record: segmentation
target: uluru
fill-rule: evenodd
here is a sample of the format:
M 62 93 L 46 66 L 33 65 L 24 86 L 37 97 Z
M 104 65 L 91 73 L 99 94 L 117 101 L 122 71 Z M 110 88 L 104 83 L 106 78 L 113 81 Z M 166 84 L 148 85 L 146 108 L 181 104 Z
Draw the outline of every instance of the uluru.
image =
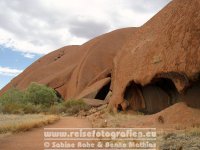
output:
M 141 27 L 136 27 L 119 29 L 99 36 L 81 45 L 66 46 L 52 52 L 39 59 L 26 69 L 1 90 L 1 95 L 11 87 L 15 87 L 23 90 L 32 82 L 44 84 L 56 90 L 58 95 L 66 100 L 72 98 L 81 98 L 92 105 L 99 105 L 104 103 L 108 103 L 116 111 L 124 110 L 128 109 L 139 110 L 149 113 L 156 113 L 174 104 L 179 101 L 185 101 L 189 106 L 199 108 L 200 106 L 199 94 L 200 86 L 200 61 L 199 57 L 200 53 L 200 4 L 199 0 L 173 0 L 168 5 Z
M 200 0 L 171 0 L 168 4 L 144 24 L 138 27 L 126 27 L 107 32 L 97 31 L 102 34 L 97 36 L 92 32 L 97 29 L 98 23 L 94 22 L 96 28 L 92 28 L 92 21 L 85 22 L 83 15 L 79 15 L 77 20 L 80 19 L 77 23 L 91 27 L 90 32 L 85 31 L 84 27 L 79 28 L 75 24 L 71 29 L 81 36 L 85 34 L 94 36 L 85 43 L 78 45 L 73 44 L 65 46 L 46 54 L 35 61 L 19 74 L 0 90 L 0 149 L 39 149 L 60 148 L 73 149 L 77 148 L 86 149 L 120 149 L 133 148 L 171 150 L 177 150 L 200 149 L 200 61 Z M 40 14 L 45 20 L 49 8 L 54 9 L 48 3 L 48 8 L 43 11 L 44 15 L 28 9 L 17 9 L 20 13 L 24 12 Z M 53 21 L 55 25 L 67 23 L 74 24 L 73 19 L 69 21 L 59 22 L 59 17 L 53 15 L 47 19 Z M 82 8 L 75 1 L 72 5 L 59 6 L 59 8 L 69 9 Z M 108 11 L 102 8 L 106 13 L 111 12 L 114 22 L 120 21 L 110 9 L 122 8 L 121 7 L 110 7 Z M 133 15 L 129 10 L 117 10 L 123 15 Z M 34 3 L 33 8 L 41 9 L 45 2 L 39 7 L 39 0 L 38 3 Z M 144 7 L 137 6 L 137 1 L 134 9 L 145 11 Z M 94 137 L 89 136 L 81 137 L 83 131 L 86 133 L 91 133 Z M 105 137 L 102 135 L 97 137 L 96 133 L 105 133 L 110 136 Z M 100 15 L 96 7 L 94 14 L 95 18 Z M 20 2 L 12 3 L 12 8 L 19 6 Z M 57 6 L 55 2 L 55 7 L 67 3 L 62 1 Z M 34 20 L 27 25 L 33 27 Z M 88 0 L 83 2 L 90 6 Z M 40 27 L 48 27 L 41 23 Z M 38 43 L 37 39 L 31 42 Z M 122 6 L 122 0 L 118 3 Z M 25 56 L 31 58 L 31 54 Z M 55 38 L 51 37 L 56 44 Z M 123 3 L 130 4 L 130 3 L 123 1 Z M 20 72 L 17 69 L 13 72 Z M 1 32 L 1 22 L 0 24 L 0 34 Z M 104 24 L 102 28 L 107 28 Z M 29 31 L 33 34 L 37 32 Z M 72 134 L 77 131 L 78 134 Z M 82 18 L 83 22 L 79 22 Z M 9 68 L 5 68 L 11 72 Z M 119 133 L 124 133 L 123 136 Z

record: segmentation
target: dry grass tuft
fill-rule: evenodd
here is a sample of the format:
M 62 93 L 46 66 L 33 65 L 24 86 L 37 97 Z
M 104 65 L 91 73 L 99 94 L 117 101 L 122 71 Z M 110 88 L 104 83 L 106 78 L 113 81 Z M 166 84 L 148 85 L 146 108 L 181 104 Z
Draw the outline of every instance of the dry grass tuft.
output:
M 187 135 L 192 136 L 196 136 L 200 137 L 200 128 L 194 127 L 195 128 L 191 128 L 187 133 Z
M 27 131 L 33 128 L 41 127 L 41 126 L 45 125 L 50 124 L 60 119 L 59 116 L 53 115 L 47 115 L 37 114 L 19 115 L 10 115 L 0 114 L 0 134 L 3 134 L 9 132 L 16 132 Z

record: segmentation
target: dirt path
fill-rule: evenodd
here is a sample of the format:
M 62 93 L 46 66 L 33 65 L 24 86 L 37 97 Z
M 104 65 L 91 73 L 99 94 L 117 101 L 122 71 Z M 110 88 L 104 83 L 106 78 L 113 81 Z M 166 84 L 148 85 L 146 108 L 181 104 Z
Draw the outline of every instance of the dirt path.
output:
M 43 135 L 44 127 L 40 127 L 42 128 L 36 128 L 32 130 L 27 132 L 11 135 L 5 136 L 7 137 L 0 138 L 0 150 L 43 150 L 44 148 L 44 143 L 43 139 L 44 137 Z M 57 122 L 51 125 L 45 126 L 45 128 L 82 128 L 87 128 L 91 127 L 91 125 L 87 119 L 84 119 L 72 117 L 63 117 Z

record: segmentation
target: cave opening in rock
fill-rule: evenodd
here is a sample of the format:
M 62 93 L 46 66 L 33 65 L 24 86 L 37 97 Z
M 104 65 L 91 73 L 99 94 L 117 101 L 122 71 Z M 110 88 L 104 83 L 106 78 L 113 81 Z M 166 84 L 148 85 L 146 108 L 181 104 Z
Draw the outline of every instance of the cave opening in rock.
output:
M 129 106 L 126 106 L 130 109 L 137 110 L 139 110 L 143 109 L 144 106 L 143 105 L 144 102 L 143 101 L 141 90 L 142 86 L 141 88 L 141 85 L 137 84 L 132 81 L 130 81 L 126 87 L 123 95 L 124 100 L 128 101 Z
M 176 103 L 179 99 L 179 94 L 172 80 L 171 79 L 163 78 L 154 78 L 151 83 L 147 85 L 142 88 L 142 94 L 144 98 L 145 104 L 145 109 L 146 113 L 151 114 L 156 113 Z
M 179 94 L 172 80 L 171 79 L 163 78 L 155 78 L 148 84 L 144 86 L 142 86 L 138 84 L 136 84 L 132 81 L 128 84 L 124 92 L 124 96 L 123 98 L 129 102 L 129 109 L 140 111 L 146 114 L 151 114 L 156 113 L 166 108 L 175 103 L 179 100 Z
M 179 100 L 179 93 L 175 85 L 171 79 L 163 78 L 157 78 L 159 79 L 154 79 L 152 84 L 158 87 L 159 87 L 168 94 L 170 98 L 170 103 L 169 101 L 170 105 L 171 105 L 175 103 Z
M 111 81 L 108 82 L 108 83 L 101 88 L 98 92 L 95 97 L 95 99 L 104 100 L 105 100 L 105 99 L 108 94 L 110 90 Z
M 123 111 L 122 105 L 120 104 L 118 104 L 117 111 L 119 112 Z
M 187 104 L 189 106 L 195 108 L 200 108 L 200 73 L 195 80 L 191 81 L 190 85 L 191 84 L 185 91 L 184 96 L 183 94 L 183 99 Z

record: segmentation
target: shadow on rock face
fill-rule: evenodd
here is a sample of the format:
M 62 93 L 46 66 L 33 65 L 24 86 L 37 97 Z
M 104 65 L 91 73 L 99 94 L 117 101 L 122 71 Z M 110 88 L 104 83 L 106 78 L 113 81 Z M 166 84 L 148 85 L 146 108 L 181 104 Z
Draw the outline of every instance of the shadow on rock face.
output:
M 183 96 L 183 100 L 187 103 L 188 106 L 196 108 L 200 108 L 200 76 L 197 80 L 192 82 L 190 87 L 187 89 L 186 90 Z
M 135 84 L 133 81 L 129 82 L 129 83 L 125 89 L 123 97 L 125 101 L 127 101 L 129 105 L 127 108 L 133 110 L 139 111 L 144 113 L 147 114 L 153 114 L 159 112 L 164 109 L 178 102 L 182 101 L 186 102 L 187 105 L 194 108 L 200 108 L 200 75 L 198 75 L 198 76 L 195 80 L 191 81 L 190 82 L 190 86 L 187 85 L 189 84 L 184 84 L 186 85 L 184 91 L 185 92 L 179 92 L 176 87 L 174 83 L 172 78 L 155 77 L 150 83 L 144 86 L 138 85 L 140 84 Z
M 109 82 L 101 88 L 95 97 L 95 99 L 104 100 L 105 100 L 105 99 L 108 94 L 110 90 L 111 81 Z
M 133 82 L 129 83 L 129 84 L 126 88 L 124 94 L 124 99 L 128 101 L 129 101 L 130 107 L 129 105 L 129 109 L 131 109 L 143 112 L 146 114 L 151 114 L 156 113 L 166 108 L 175 103 L 179 100 L 179 95 L 177 90 L 173 82 L 169 79 L 161 78 L 156 78 L 158 79 L 153 79 L 152 82 L 145 86 L 138 85 Z

